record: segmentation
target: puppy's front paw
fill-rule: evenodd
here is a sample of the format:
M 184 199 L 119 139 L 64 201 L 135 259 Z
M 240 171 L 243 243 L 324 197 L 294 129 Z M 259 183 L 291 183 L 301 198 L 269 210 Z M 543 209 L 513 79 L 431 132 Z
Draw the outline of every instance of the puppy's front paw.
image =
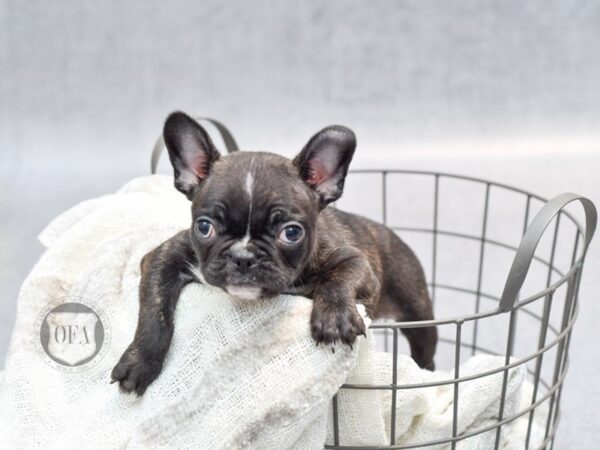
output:
M 139 396 L 143 395 L 148 386 L 157 378 L 162 369 L 162 362 L 154 358 L 145 358 L 133 343 L 132 343 L 121 357 L 119 362 L 113 369 L 111 376 L 112 380 L 111 383 L 118 382 L 121 390 L 128 393 L 134 392 Z
M 317 343 L 333 344 L 339 341 L 351 346 L 359 335 L 366 335 L 364 322 L 353 304 L 352 306 L 342 308 L 328 307 L 320 308 L 314 306 L 311 316 L 311 330 L 312 336 Z

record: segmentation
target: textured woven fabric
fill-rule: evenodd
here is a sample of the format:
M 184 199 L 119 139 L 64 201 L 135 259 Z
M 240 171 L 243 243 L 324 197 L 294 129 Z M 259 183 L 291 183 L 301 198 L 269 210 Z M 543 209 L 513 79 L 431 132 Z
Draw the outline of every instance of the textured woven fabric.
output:
M 0 448 L 201 448 L 318 449 L 333 439 L 330 400 L 342 383 L 390 384 L 392 371 L 390 355 L 376 352 L 372 333 L 352 349 L 339 345 L 334 352 L 322 346 L 316 347 L 309 334 L 310 300 L 289 295 L 263 302 L 240 302 L 214 288 L 193 283 L 184 288 L 177 308 L 175 334 L 161 374 L 141 398 L 120 393 L 116 385 L 109 385 L 110 372 L 133 337 L 138 311 L 139 260 L 145 253 L 189 224 L 189 204 L 172 188 L 170 178 L 157 176 L 133 180 L 116 194 L 81 203 L 54 220 L 39 237 L 47 250 L 23 285 L 19 299 L 17 318 L 4 373 L 0 378 Z M 104 313 L 109 349 L 95 366 L 71 374 L 46 364 L 36 347 L 35 320 L 46 305 L 63 297 L 79 298 L 98 306 Z M 452 385 L 425 389 L 399 391 L 397 397 L 396 434 L 398 444 L 417 443 L 450 436 L 452 425 Z M 344 390 L 339 394 L 341 443 L 347 445 L 383 445 L 389 442 L 391 391 Z M 467 433 L 493 421 L 497 414 L 501 382 L 501 373 L 461 384 L 458 431 Z M 403 384 L 452 378 L 450 373 L 421 371 L 409 357 L 398 358 L 398 383 Z M 511 413 L 522 407 L 524 369 L 515 369 L 509 373 L 506 412 Z M 503 358 L 475 357 L 460 368 L 462 374 L 475 374 L 502 365 Z M 487 448 L 493 433 L 484 433 L 459 443 L 461 449 Z M 512 448 L 509 442 L 522 442 L 523 426 L 517 422 L 506 430 L 503 448 Z

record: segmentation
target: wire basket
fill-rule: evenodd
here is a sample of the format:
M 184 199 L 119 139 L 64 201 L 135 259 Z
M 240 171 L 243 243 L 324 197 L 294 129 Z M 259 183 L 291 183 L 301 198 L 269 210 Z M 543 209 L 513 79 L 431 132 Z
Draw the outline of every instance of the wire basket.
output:
M 441 173 L 397 170 L 352 170 L 344 196 L 345 203 L 362 206 L 358 212 L 379 220 L 392 228 L 415 250 L 427 273 L 436 320 L 415 322 L 374 323 L 370 328 L 377 335 L 379 348 L 393 354 L 392 371 L 389 384 L 379 385 L 344 384 L 340 390 L 391 390 L 391 419 L 389 425 L 389 446 L 344 446 L 344 436 L 339 425 L 339 393 L 333 400 L 333 443 L 325 446 L 330 449 L 368 448 L 403 449 L 447 445 L 454 449 L 458 442 L 482 433 L 495 432 L 495 449 L 499 448 L 502 427 L 523 416 L 528 419 L 527 433 L 521 448 L 532 448 L 531 432 L 534 415 L 544 407 L 545 427 L 543 441 L 534 448 L 551 448 L 559 421 L 561 392 L 568 366 L 568 351 L 571 333 L 578 311 L 578 291 L 585 254 L 595 229 L 597 216 L 593 202 L 573 194 L 562 194 L 548 201 L 534 194 L 508 186 L 476 178 Z M 403 390 L 438 386 L 451 385 L 453 389 L 452 433 L 446 438 L 416 445 L 396 445 L 396 396 Z M 438 326 L 440 339 L 436 356 L 437 367 L 448 369 L 451 376 L 446 380 L 417 384 L 401 384 L 398 379 L 397 361 L 399 353 L 408 353 L 405 340 L 399 338 L 401 329 Z M 490 376 L 499 372 L 503 373 L 500 403 L 496 423 L 460 434 L 457 426 L 461 384 L 476 378 Z M 533 389 L 529 405 L 515 414 L 505 415 L 506 388 L 509 369 L 525 364 Z M 460 363 L 475 354 L 499 355 L 504 358 L 504 366 L 477 375 L 461 376 Z M 585 228 L 574 213 L 564 208 L 576 199 L 583 207 Z M 373 192 L 367 192 L 364 186 L 379 186 L 380 201 L 373 201 Z
M 389 426 L 389 445 L 347 445 L 339 422 L 340 392 L 332 400 L 333 443 L 324 445 L 328 449 L 394 449 L 456 447 L 459 442 L 484 433 L 495 433 L 493 449 L 499 449 L 502 428 L 521 417 L 527 419 L 527 429 L 520 448 L 544 449 L 553 447 L 560 416 L 560 399 L 568 365 L 568 352 L 572 329 L 578 313 L 578 293 L 585 255 L 597 224 L 597 213 L 592 201 L 569 192 L 548 200 L 529 192 L 502 184 L 476 178 L 443 173 L 402 170 L 352 170 L 347 180 L 344 194 L 338 206 L 382 222 L 398 233 L 413 249 L 424 266 L 437 319 L 417 322 L 376 322 L 370 326 L 378 341 L 379 349 L 392 354 L 392 367 L 388 384 L 344 384 L 339 391 L 391 391 L 391 406 Z M 451 433 L 445 438 L 411 445 L 397 445 L 396 422 L 398 393 L 404 390 L 440 387 L 445 385 L 453 388 Z M 406 342 L 398 336 L 403 329 L 438 326 L 439 339 L 435 365 L 451 374 L 445 380 L 416 384 L 401 384 L 398 377 L 398 355 L 409 353 Z M 495 422 L 477 429 L 459 433 L 458 420 L 461 385 L 470 381 L 502 373 L 500 401 Z M 525 407 L 512 414 L 506 414 L 506 394 L 509 371 L 524 365 L 533 389 Z M 476 354 L 496 355 L 504 359 L 503 366 L 476 374 L 460 375 L 461 362 Z M 211 123 L 221 135 L 227 152 L 238 151 L 238 145 L 227 128 L 215 119 L 196 118 Z M 536 414 L 543 415 L 543 437 L 540 442 L 532 442 L 532 425 Z M 164 142 L 161 136 L 155 144 L 151 161 L 151 172 L 155 173 Z M 568 206 L 577 200 L 584 210 L 571 211 Z

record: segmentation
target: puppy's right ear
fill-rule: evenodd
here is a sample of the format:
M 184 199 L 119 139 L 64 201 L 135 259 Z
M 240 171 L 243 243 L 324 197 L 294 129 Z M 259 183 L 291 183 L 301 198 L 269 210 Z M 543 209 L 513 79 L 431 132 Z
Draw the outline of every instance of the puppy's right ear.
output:
M 206 131 L 194 120 L 183 112 L 173 112 L 168 117 L 165 123 L 163 133 L 164 142 L 168 150 L 169 158 L 174 169 L 175 187 L 181 192 L 185 194 L 188 199 L 192 199 L 195 189 L 207 178 L 214 163 L 220 156 Z

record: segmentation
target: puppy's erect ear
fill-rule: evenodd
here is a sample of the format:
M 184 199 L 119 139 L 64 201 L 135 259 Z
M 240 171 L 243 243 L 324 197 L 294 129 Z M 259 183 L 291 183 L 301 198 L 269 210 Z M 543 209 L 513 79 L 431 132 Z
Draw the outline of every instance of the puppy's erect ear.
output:
M 164 126 L 163 135 L 171 163 L 174 169 L 175 187 L 191 200 L 195 189 L 208 177 L 213 164 L 220 156 L 206 131 L 194 120 L 182 112 L 173 112 L 167 119 Z
M 312 137 L 301 152 L 294 158 L 294 163 L 299 169 L 301 176 L 307 184 L 319 194 L 323 206 L 338 199 L 342 195 L 345 178 L 356 147 L 356 137 L 350 129 L 338 125 L 334 125 L 323 129 Z

